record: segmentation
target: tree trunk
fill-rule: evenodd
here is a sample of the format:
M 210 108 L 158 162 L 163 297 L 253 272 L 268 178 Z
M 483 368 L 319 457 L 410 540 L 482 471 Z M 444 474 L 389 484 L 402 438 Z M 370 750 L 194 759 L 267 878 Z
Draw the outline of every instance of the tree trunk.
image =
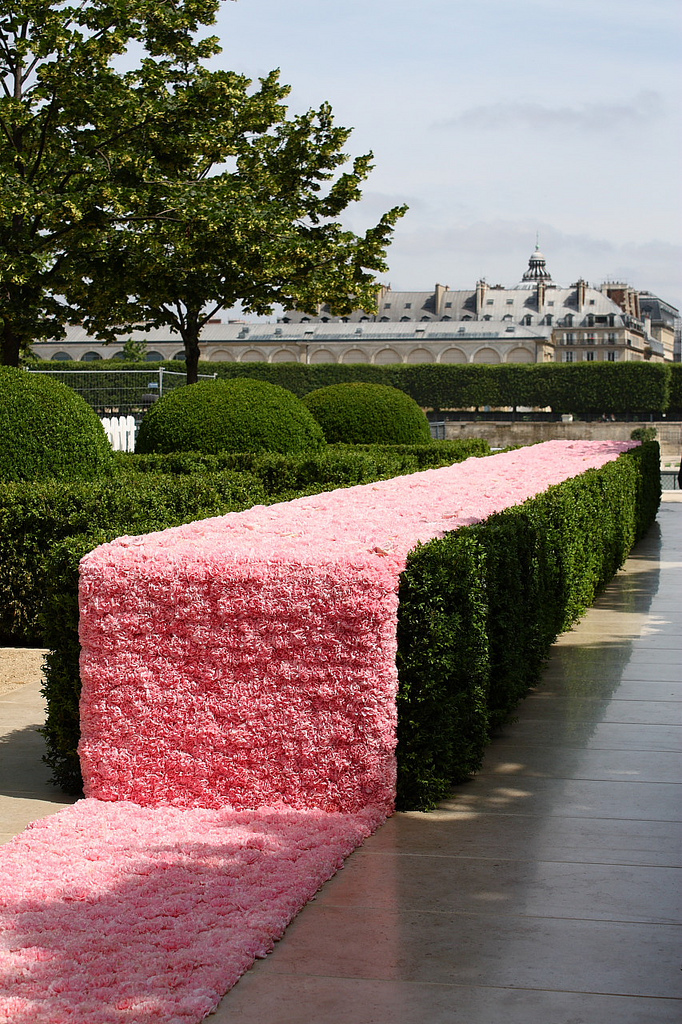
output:
M 200 353 L 198 337 L 199 331 L 197 326 L 188 327 L 182 334 L 186 360 L 186 384 L 192 384 L 198 382 L 198 364 Z
M 12 330 L 10 326 L 6 325 L 0 329 L 0 363 L 3 365 L 18 367 L 20 358 L 22 337 Z

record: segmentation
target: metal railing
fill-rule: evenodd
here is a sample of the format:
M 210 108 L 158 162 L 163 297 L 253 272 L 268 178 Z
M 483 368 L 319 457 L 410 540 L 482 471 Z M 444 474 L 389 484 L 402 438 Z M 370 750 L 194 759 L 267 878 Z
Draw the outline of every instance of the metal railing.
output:
M 162 396 L 186 384 L 186 375 L 182 372 L 168 370 L 163 367 L 157 369 L 95 370 L 40 370 L 30 367 L 27 372 L 48 375 L 67 385 L 80 394 L 101 417 L 122 416 L 132 415 L 141 418 L 149 407 Z M 198 379 L 215 379 L 218 374 L 202 374 Z

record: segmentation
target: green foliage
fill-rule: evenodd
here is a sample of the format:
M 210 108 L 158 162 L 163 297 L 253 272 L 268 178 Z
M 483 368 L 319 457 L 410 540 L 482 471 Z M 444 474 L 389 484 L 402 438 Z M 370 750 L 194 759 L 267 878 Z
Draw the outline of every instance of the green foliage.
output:
M 217 52 L 216 40 L 197 40 L 198 26 L 212 23 L 219 0 L 182 0 L 165 4 L 144 0 L 94 0 L 81 4 L 36 3 L 30 0 L 0 6 L 0 119 L 4 141 L 0 151 L 0 281 L 3 285 L 0 318 L 0 362 L 17 366 L 20 352 L 36 337 L 63 337 L 63 326 L 75 313 L 63 299 L 74 276 L 79 277 L 78 258 L 109 232 L 137 220 L 145 206 L 145 216 L 151 216 L 151 196 L 164 181 L 195 182 L 199 171 L 197 156 L 217 147 L 212 138 L 215 105 L 206 89 L 200 62 Z M 135 53 L 134 70 L 119 73 L 114 66 L 133 49 Z
M 52 781 L 68 794 L 79 794 L 83 788 L 77 748 L 81 730 L 77 727 L 79 720 L 79 702 L 81 687 L 79 662 L 80 648 L 78 633 L 78 598 L 79 564 L 81 558 L 100 544 L 115 538 L 116 532 L 94 531 L 89 533 L 69 537 L 56 543 L 46 557 L 44 569 L 46 614 L 42 614 L 40 622 L 42 641 L 49 649 L 45 661 L 44 682 L 42 690 L 47 706 L 46 722 L 41 732 L 45 738 L 47 752 L 44 759 L 52 772 Z
M 37 624 L 49 579 L 48 561 L 52 547 L 69 536 L 92 531 L 112 532 L 118 535 L 144 533 L 210 516 L 243 509 L 268 499 L 259 479 L 251 474 L 232 471 L 209 472 L 196 477 L 149 474 L 79 483 L 56 482 L 0 484 L 0 642 L 7 644 L 29 644 L 45 646 Z
M 315 389 L 350 381 L 365 381 L 397 388 L 412 397 L 420 407 L 436 409 L 465 409 L 486 406 L 496 407 L 509 406 L 551 407 L 555 412 L 581 414 L 633 414 L 666 410 L 671 399 L 670 379 L 677 380 L 676 370 L 671 364 L 630 363 L 532 364 L 528 365 L 438 364 L 399 364 L 386 366 L 337 364 L 312 365 L 296 364 L 210 364 L 220 377 L 251 376 L 281 384 L 301 397 Z M 682 410 L 682 382 L 676 392 Z
M 455 782 L 461 781 L 479 768 L 489 734 L 486 708 L 489 673 L 484 551 L 471 531 L 456 531 L 411 551 L 400 581 L 397 661 L 400 681 L 398 695 L 398 805 L 403 809 L 427 806 L 444 796 Z
M 668 410 L 668 416 L 682 416 L 682 364 L 632 363 L 536 364 L 507 364 L 493 365 L 471 364 L 401 364 L 382 366 L 368 364 L 230 363 L 203 363 L 198 365 L 201 373 L 217 373 L 219 379 L 250 378 L 277 384 L 301 397 L 316 389 L 347 382 L 367 382 L 396 388 L 410 395 L 421 408 L 444 409 L 464 409 L 487 406 L 496 407 L 508 406 L 551 407 L 556 412 L 572 412 L 577 415 L 600 415 L 605 412 L 633 416 Z M 40 366 L 66 373 L 82 371 L 82 364 L 44 361 Z M 168 361 L 163 366 L 183 373 L 184 363 Z M 107 371 L 107 362 L 98 363 L 98 371 Z M 112 371 L 123 368 L 123 364 L 109 364 Z M 146 364 L 151 371 L 161 364 Z
M 529 689 L 538 682 L 542 665 L 556 636 L 578 618 L 623 562 L 635 541 L 641 538 L 654 520 L 660 497 L 659 448 L 655 442 L 641 446 L 599 470 L 592 470 L 516 507 L 493 516 L 478 526 L 463 529 L 412 551 L 401 579 L 398 636 L 399 693 L 398 698 L 398 806 L 404 809 L 427 809 L 443 798 L 456 783 L 478 768 L 490 730 L 505 722 Z
M 138 364 L 144 361 L 145 355 L 147 351 L 147 344 L 142 341 L 136 341 L 130 336 L 125 342 L 121 351 L 122 355 L 118 360 L 112 357 L 112 361 Z
M 387 444 L 405 444 L 428 443 L 431 439 L 429 423 L 420 407 L 402 391 L 377 384 L 353 382 L 334 385 L 314 391 L 305 396 L 304 402 L 322 428 L 328 443 L 369 444 L 375 442 Z
M 657 428 L 653 427 L 642 427 L 633 429 L 630 435 L 630 439 L 642 442 L 655 440 L 657 436 Z
M 285 492 L 310 493 L 341 487 L 346 487 L 460 462 L 468 458 L 490 455 L 490 448 L 486 441 L 478 439 L 461 441 L 436 441 L 421 445 L 333 445 L 316 452 L 300 454 L 288 454 L 253 452 L 222 453 L 218 455 L 205 455 L 194 452 L 171 454 L 134 455 L 115 453 L 118 474 L 167 473 L 178 475 L 236 470 L 255 475 L 261 482 L 269 497 L 280 500 Z
M 203 382 L 178 389 L 159 400 L 147 413 L 140 427 L 135 448 L 139 453 L 195 451 L 211 455 L 224 451 L 249 452 L 257 451 L 298 452 L 318 449 L 325 443 L 322 431 L 302 402 L 286 389 L 265 382 L 248 379 Z
M 668 366 L 670 378 L 669 418 L 682 419 L 682 363 L 675 363 Z
M 88 404 L 70 388 L 46 376 L 6 367 L 0 367 L 0 480 L 35 480 L 48 478 L 73 479 L 93 478 L 107 471 L 112 461 L 112 452 L 101 422 Z
M 289 91 L 272 71 L 255 86 L 242 74 L 208 69 L 206 62 L 221 50 L 215 37 L 200 39 L 201 26 L 213 24 L 220 0 L 176 0 L 161 4 L 147 0 L 93 0 L 80 4 L 51 4 L 20 0 L 0 6 L 0 114 L 4 143 L 0 155 L 0 277 L 3 299 L 0 321 L 1 361 L 14 366 L 33 337 L 63 337 L 65 323 L 75 321 L 106 338 L 138 326 L 171 326 L 184 339 L 189 382 L 195 381 L 199 333 L 216 308 L 241 300 L 246 310 L 266 313 L 275 301 L 310 309 L 324 298 L 342 313 L 355 302 L 371 306 L 375 301 L 374 272 L 385 270 L 385 251 L 403 207 L 391 210 L 362 236 L 343 229 L 338 216 L 361 196 L 360 187 L 372 169 L 371 153 L 357 158 L 344 170 L 349 130 L 336 126 L 329 105 L 290 117 L 284 104 Z

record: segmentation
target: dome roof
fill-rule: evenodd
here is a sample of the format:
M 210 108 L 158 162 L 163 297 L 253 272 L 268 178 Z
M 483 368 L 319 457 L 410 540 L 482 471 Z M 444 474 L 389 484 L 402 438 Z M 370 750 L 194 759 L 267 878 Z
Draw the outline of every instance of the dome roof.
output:
M 530 255 L 528 267 L 522 278 L 522 285 L 531 286 L 540 281 L 550 284 L 553 283 L 551 275 L 546 267 L 546 258 L 537 245 L 535 251 Z

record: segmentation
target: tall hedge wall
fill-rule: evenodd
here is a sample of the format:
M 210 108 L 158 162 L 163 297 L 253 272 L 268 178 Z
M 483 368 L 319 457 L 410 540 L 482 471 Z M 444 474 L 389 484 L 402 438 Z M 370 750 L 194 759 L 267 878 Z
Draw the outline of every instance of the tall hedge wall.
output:
M 297 456 L 268 453 L 226 453 L 217 456 L 183 453 L 176 455 L 115 455 L 116 472 L 110 478 L 83 485 L 54 482 L 0 485 L 0 642 L 50 647 L 46 674 L 48 759 L 55 781 L 72 792 L 81 786 L 77 754 L 79 692 L 77 579 L 79 558 L 98 544 L 125 533 L 139 534 L 210 516 L 338 487 L 363 483 L 490 454 L 486 441 L 447 441 L 411 446 L 331 446 L 321 452 Z
M 310 365 L 295 363 L 226 363 L 200 363 L 200 373 L 217 373 L 220 378 L 249 377 L 281 385 L 300 397 L 313 390 L 339 383 L 363 381 L 387 385 L 404 391 L 424 408 L 453 409 L 487 406 L 550 406 L 556 413 L 639 415 L 675 408 L 682 412 L 682 386 L 677 365 L 640 362 L 559 364 L 433 364 L 376 366 L 367 364 L 330 364 Z M 79 364 L 45 363 L 40 368 L 76 371 Z M 100 368 L 111 372 L 123 368 L 140 368 L 140 364 L 113 364 L 108 361 Z M 170 362 L 162 364 L 171 370 L 182 371 L 182 362 Z M 159 364 L 148 364 L 150 370 Z
M 595 594 L 623 562 L 635 540 L 643 536 L 655 516 L 660 497 L 659 446 L 653 441 L 612 463 L 552 489 L 532 501 L 494 516 L 479 526 L 462 529 L 415 549 L 401 578 L 399 630 L 399 805 L 404 808 L 430 807 L 456 783 L 478 769 L 491 729 L 505 720 L 536 680 L 551 643 L 591 602 Z M 76 751 L 79 736 L 78 707 L 79 689 L 77 623 L 78 560 L 89 550 L 120 532 L 101 529 L 63 538 L 51 548 L 46 565 L 42 625 L 44 643 L 51 648 L 46 675 L 48 760 L 56 782 L 75 792 L 80 787 L 80 769 Z
M 401 809 L 430 808 L 457 783 L 479 769 L 490 731 L 505 721 L 538 678 L 552 642 L 582 613 L 623 562 L 635 541 L 643 536 L 656 515 L 660 496 L 659 449 L 652 441 L 602 468 L 561 484 L 534 499 L 495 515 L 478 526 L 462 529 L 413 551 L 401 580 L 398 637 L 399 696 L 398 805 Z

